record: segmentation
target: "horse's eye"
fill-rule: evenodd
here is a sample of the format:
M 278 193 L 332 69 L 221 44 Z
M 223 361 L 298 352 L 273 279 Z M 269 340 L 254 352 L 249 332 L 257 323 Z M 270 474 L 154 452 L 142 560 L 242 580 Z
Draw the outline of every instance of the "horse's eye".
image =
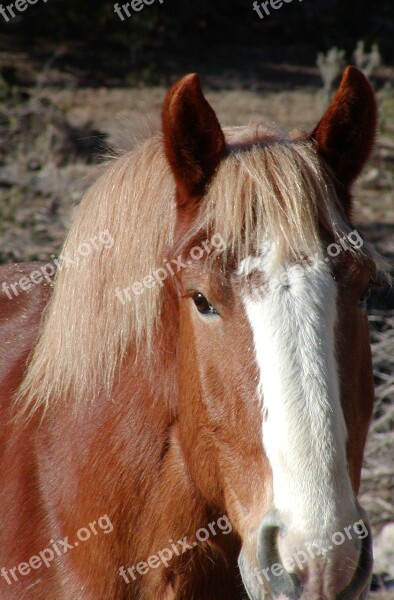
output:
M 193 296 L 193 301 L 198 311 L 202 314 L 206 315 L 213 314 L 217 314 L 217 312 L 204 295 L 199 292 L 196 292 Z
M 359 305 L 361 308 L 365 308 L 367 304 L 367 300 L 368 300 L 371 294 L 372 290 L 372 285 L 369 285 L 363 292 L 360 297 L 359 304 Z

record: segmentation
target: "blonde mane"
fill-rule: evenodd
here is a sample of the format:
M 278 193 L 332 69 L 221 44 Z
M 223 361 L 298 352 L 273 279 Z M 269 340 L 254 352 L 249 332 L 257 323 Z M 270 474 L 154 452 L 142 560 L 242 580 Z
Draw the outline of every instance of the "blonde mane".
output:
M 148 355 L 154 351 L 154 335 L 158 325 L 163 288 L 157 285 L 140 295 L 131 294 L 130 301 L 121 304 L 114 290 L 127 288 L 163 265 L 163 259 L 172 247 L 176 216 L 175 203 L 175 184 L 164 154 L 161 135 L 157 134 L 141 143 L 136 149 L 113 160 L 87 192 L 78 210 L 62 251 L 63 256 L 74 257 L 82 243 L 107 230 L 114 241 L 111 249 L 100 247 L 72 266 L 57 273 L 52 296 L 45 313 L 41 335 L 32 356 L 25 379 L 19 391 L 17 401 L 23 413 L 31 413 L 40 406 L 47 407 L 61 398 L 70 398 L 75 403 L 93 399 L 104 390 L 111 391 L 116 370 L 126 352 L 132 345 Z M 225 130 L 229 152 L 219 166 L 203 200 L 194 230 L 204 229 L 220 233 L 226 244 L 226 253 L 236 252 L 239 260 L 256 252 L 256 244 L 266 235 L 277 243 L 280 257 L 319 246 L 319 219 L 333 226 L 330 212 L 337 202 L 333 186 L 328 184 L 312 144 L 301 137 L 281 138 L 273 132 L 254 126 Z

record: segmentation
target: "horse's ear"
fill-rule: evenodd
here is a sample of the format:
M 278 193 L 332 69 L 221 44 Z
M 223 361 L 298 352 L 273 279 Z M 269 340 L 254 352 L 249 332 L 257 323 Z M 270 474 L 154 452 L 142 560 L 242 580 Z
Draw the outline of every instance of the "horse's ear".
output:
M 206 186 L 218 165 L 225 151 L 225 138 L 215 113 L 203 95 L 198 74 L 189 74 L 174 84 L 167 93 L 162 110 L 162 123 L 164 138 L 165 153 L 175 178 L 179 192 L 178 203 L 200 199 Z
M 312 133 L 312 138 L 316 143 L 318 151 L 332 170 L 341 187 L 344 204 L 345 213 L 350 214 L 351 204 L 349 189 L 351 185 L 360 173 L 371 151 L 375 138 L 377 119 L 377 111 L 374 93 L 366 77 L 356 67 L 348 66 L 345 70 L 339 87 L 330 105 L 322 118 Z

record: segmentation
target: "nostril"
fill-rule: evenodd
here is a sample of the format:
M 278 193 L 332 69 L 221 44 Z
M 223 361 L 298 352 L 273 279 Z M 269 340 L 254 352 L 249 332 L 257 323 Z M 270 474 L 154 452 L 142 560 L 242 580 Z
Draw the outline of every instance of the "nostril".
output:
M 299 580 L 295 573 L 289 573 L 284 567 L 279 556 L 278 543 L 278 536 L 280 529 L 279 521 L 275 513 L 269 513 L 263 520 L 259 532 L 257 548 L 257 556 L 260 567 L 263 573 L 267 572 L 277 564 L 277 572 L 275 577 L 271 578 L 266 577 L 266 583 L 274 598 L 279 597 L 284 597 L 290 600 L 296 600 L 301 597 L 302 588 Z

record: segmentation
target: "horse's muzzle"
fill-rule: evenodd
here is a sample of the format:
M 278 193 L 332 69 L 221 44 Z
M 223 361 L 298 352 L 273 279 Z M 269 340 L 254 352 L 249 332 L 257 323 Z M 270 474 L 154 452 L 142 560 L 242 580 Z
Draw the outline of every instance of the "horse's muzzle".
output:
M 278 547 L 278 541 L 282 526 L 276 512 L 271 512 L 265 516 L 260 526 L 257 544 L 257 551 L 258 569 L 249 568 L 241 552 L 239 563 L 244 585 L 251 600 L 313 600 L 318 597 L 327 600 L 363 600 L 368 593 L 372 571 L 372 536 L 365 513 L 360 509 L 367 533 L 362 539 L 358 554 L 358 561 L 351 577 L 347 584 L 343 586 L 341 578 L 335 576 L 335 570 L 339 573 L 342 565 L 335 566 L 335 547 L 322 557 L 312 558 L 308 557 L 308 562 L 299 569 L 288 571 L 284 566 Z M 345 558 L 341 559 L 346 562 Z

